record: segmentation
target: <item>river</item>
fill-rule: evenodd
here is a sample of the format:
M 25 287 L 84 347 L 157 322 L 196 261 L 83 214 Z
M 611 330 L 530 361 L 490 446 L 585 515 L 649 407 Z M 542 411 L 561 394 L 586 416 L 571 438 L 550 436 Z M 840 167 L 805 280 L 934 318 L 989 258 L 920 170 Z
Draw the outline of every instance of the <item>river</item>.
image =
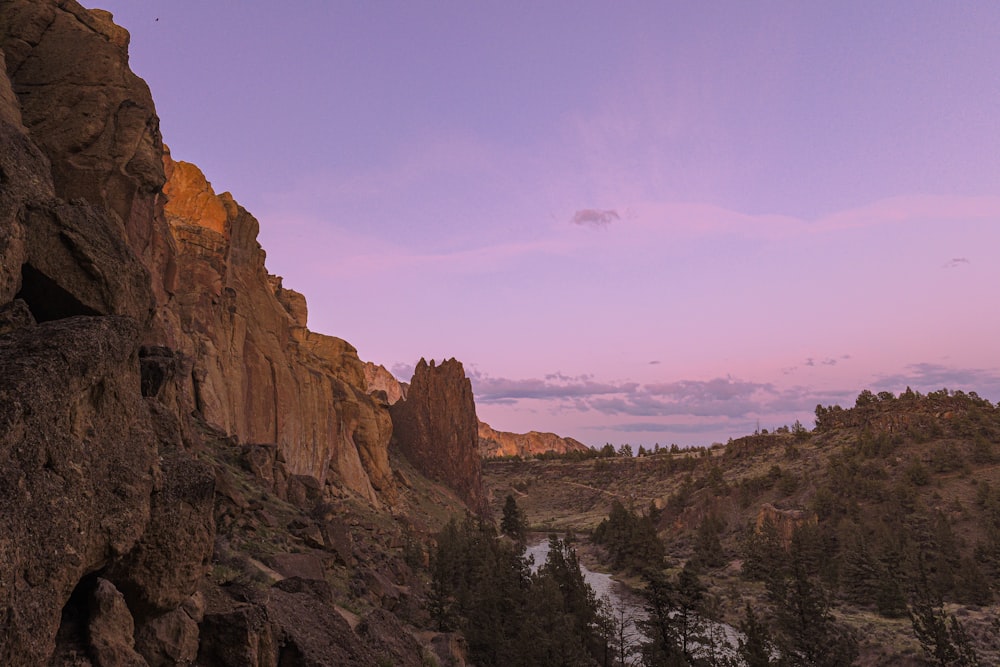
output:
M 645 619 L 647 615 L 641 603 L 621 583 L 617 582 L 608 574 L 592 571 L 580 562 L 580 568 L 585 581 L 593 588 L 597 599 L 607 598 L 611 611 L 618 618 L 625 619 L 625 640 L 633 646 L 629 656 L 630 664 L 639 665 L 640 654 L 639 645 L 646 640 L 635 624 Z M 702 634 L 709 643 L 703 643 L 692 649 L 692 654 L 698 657 L 709 658 L 714 654 L 718 658 L 739 660 L 737 651 L 741 633 L 735 628 L 727 624 L 703 619 Z M 532 572 L 536 571 L 546 560 L 549 549 L 548 537 L 527 546 L 525 556 L 533 558 Z

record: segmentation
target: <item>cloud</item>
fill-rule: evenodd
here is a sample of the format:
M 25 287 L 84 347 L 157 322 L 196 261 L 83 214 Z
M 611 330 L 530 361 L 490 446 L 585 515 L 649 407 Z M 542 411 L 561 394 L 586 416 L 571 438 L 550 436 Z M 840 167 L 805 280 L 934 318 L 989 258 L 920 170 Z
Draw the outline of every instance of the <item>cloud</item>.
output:
M 675 423 L 641 422 L 626 422 L 597 427 L 584 427 L 588 430 L 609 430 L 628 433 L 664 433 L 695 434 L 714 433 L 718 431 L 721 425 L 717 422 L 699 423 L 695 422 Z M 747 432 L 753 431 L 754 423 L 751 421 L 734 424 L 728 425 Z
M 397 363 L 392 365 L 390 370 L 393 376 L 403 382 L 409 382 L 413 375 L 415 368 L 414 364 Z
M 598 210 L 600 209 L 581 209 L 576 211 L 571 219 L 571 223 L 581 226 L 604 227 L 615 221 L 620 220 L 620 215 L 616 210 L 612 209 Z
M 676 382 L 643 384 L 629 381 L 609 382 L 599 381 L 588 375 L 572 377 L 557 373 L 538 378 L 517 379 L 495 378 L 473 370 L 470 374 L 477 402 L 485 404 L 501 404 L 510 405 L 512 401 L 531 400 L 555 401 L 553 405 L 559 409 L 613 415 L 625 415 L 659 417 L 682 415 L 735 418 L 759 413 L 768 396 L 776 397 L 779 392 L 769 383 L 748 382 L 729 377 L 706 380 L 681 380 Z
M 527 399 L 560 399 L 565 400 L 605 395 L 627 394 L 635 391 L 639 385 L 633 382 L 614 383 L 594 381 L 592 377 L 587 375 L 572 377 L 566 376 L 560 373 L 550 374 L 542 378 L 515 379 L 491 377 L 473 369 L 469 374 L 477 401 L 483 403 L 508 403 L 512 400 Z
M 945 264 L 941 267 L 947 269 L 952 269 L 957 268 L 964 265 L 971 264 L 970 260 L 964 257 L 957 257 L 959 258 L 954 258 Z

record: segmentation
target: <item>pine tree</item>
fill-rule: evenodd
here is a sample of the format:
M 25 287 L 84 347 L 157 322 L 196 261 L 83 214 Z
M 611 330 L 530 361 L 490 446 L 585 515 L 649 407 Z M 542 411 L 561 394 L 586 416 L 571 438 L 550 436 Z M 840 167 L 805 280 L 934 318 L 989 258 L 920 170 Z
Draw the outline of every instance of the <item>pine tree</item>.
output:
M 757 617 L 748 601 L 745 606 L 744 617 L 740 622 L 739 628 L 743 635 L 739 640 L 739 646 L 738 653 L 748 667 L 769 667 L 773 664 L 771 658 L 771 640 L 766 625 Z
M 836 623 L 831 613 L 828 595 L 817 578 L 809 573 L 816 569 L 812 539 L 800 534 L 800 529 L 794 533 L 786 564 L 777 574 L 768 578 L 766 586 L 773 607 L 775 624 L 780 633 L 778 644 L 785 664 L 806 667 L 845 667 L 854 663 L 858 655 L 857 640 L 849 630 Z
M 527 528 L 527 520 L 522 510 L 518 506 L 515 499 L 512 495 L 507 495 L 504 504 L 500 526 L 501 532 L 520 544 L 524 544 L 526 538 Z

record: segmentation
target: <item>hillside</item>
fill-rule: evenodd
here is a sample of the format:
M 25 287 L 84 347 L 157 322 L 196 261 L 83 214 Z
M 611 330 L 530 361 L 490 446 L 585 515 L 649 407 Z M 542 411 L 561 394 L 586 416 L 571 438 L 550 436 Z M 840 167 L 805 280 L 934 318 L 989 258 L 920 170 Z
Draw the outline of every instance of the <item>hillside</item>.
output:
M 967 625 L 988 665 L 1000 660 L 998 638 L 1000 562 L 1000 409 L 972 394 L 942 391 L 923 396 L 910 391 L 898 397 L 862 392 L 854 408 L 818 408 L 817 429 L 750 435 L 715 448 L 660 453 L 637 458 L 615 457 L 576 461 L 519 461 L 487 462 L 484 473 L 495 507 L 510 493 L 536 530 L 591 532 L 609 515 L 615 502 L 645 514 L 654 503 L 657 533 L 666 545 L 668 564 L 675 568 L 713 553 L 703 576 L 728 622 L 736 624 L 747 600 L 767 611 L 768 605 L 760 581 L 742 576 L 754 540 L 765 523 L 774 525 L 786 559 L 794 528 L 814 526 L 820 551 L 815 574 L 834 595 L 836 616 L 860 633 L 863 664 L 920 664 L 921 652 L 903 608 L 881 609 L 873 592 L 879 579 L 894 581 L 905 599 L 922 572 L 931 579 L 930 586 Z M 638 584 L 626 571 L 625 580 Z

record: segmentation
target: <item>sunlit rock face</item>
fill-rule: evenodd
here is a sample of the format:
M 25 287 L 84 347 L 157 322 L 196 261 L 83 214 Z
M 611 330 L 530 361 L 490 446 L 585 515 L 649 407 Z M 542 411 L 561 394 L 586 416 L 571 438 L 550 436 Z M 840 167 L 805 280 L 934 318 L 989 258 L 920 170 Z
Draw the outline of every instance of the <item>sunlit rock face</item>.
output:
M 395 403 L 391 408 L 395 443 L 411 463 L 424 474 L 449 486 L 475 512 L 484 514 L 489 511 L 482 480 L 481 463 L 478 447 L 478 425 L 471 383 L 465 375 L 462 364 L 453 358 L 436 366 L 433 360 L 429 364 L 422 358 L 415 369 L 405 400 Z
M 193 360 L 190 389 L 197 410 L 209 421 L 244 442 L 277 443 L 291 473 L 311 475 L 324 482 L 329 471 L 342 484 L 374 503 L 394 495 L 387 451 L 392 426 L 387 410 L 367 396 L 362 363 L 351 345 L 340 339 L 315 333 L 305 328 L 307 312 L 304 296 L 283 287 L 279 278 L 268 274 L 264 265 L 265 253 L 257 242 L 258 222 L 227 193 L 217 196 L 196 166 L 174 161 L 166 153 L 163 164 L 168 177 L 164 213 L 176 242 L 178 275 L 176 292 L 170 304 L 182 329 L 181 351 Z
M 406 398 L 407 385 L 401 382 L 384 367 L 367 361 L 364 365 L 364 373 L 367 392 L 381 391 L 385 392 L 387 402 L 391 405 Z
M 484 422 L 479 422 L 478 431 L 480 454 L 484 458 L 506 457 L 511 456 L 528 457 L 546 453 L 556 453 L 560 454 L 576 451 L 588 451 L 588 447 L 575 439 L 561 437 L 553 433 L 546 433 L 534 431 L 522 434 L 497 431 Z

